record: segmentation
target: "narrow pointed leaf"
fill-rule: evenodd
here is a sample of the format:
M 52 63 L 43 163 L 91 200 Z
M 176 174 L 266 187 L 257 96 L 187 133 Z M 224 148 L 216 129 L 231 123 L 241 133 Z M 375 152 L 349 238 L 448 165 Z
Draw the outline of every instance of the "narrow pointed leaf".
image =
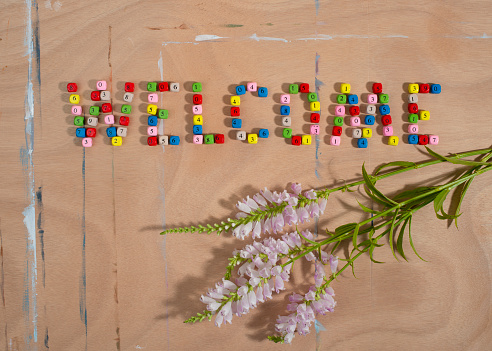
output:
M 408 226 L 409 228 L 409 241 L 412 248 L 414 252 L 417 256 L 419 258 L 423 261 L 428 262 L 420 256 L 414 246 L 411 234 L 411 223 L 412 219 L 410 218 Z
M 412 167 L 416 167 L 416 164 L 412 162 L 402 161 L 394 161 L 396 162 L 392 162 L 384 164 L 380 166 L 374 171 L 374 175 L 376 175 L 382 170 L 385 168 L 392 167 L 400 167 L 405 168 Z
M 366 185 L 373 194 L 378 197 L 384 202 L 395 205 L 397 204 L 396 202 L 387 197 L 382 193 L 375 187 L 373 182 L 368 175 L 364 165 L 363 164 L 362 169 L 363 177 L 365 181 Z

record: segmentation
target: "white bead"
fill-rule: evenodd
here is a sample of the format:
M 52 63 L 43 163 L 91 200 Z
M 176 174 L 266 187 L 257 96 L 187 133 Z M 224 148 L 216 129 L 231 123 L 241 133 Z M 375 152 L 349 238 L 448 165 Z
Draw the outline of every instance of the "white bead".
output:
M 127 135 L 127 128 L 125 127 L 118 127 L 117 130 L 117 136 L 126 137 Z
M 161 135 L 158 136 L 158 141 L 160 145 L 168 145 L 169 143 L 169 136 Z
M 110 92 L 108 91 L 101 91 L 100 94 L 100 99 L 103 101 L 109 101 L 110 99 Z
M 237 140 L 244 140 L 242 141 L 246 140 L 246 132 L 244 131 L 237 131 L 236 136 Z
M 123 96 L 123 100 L 126 102 L 132 102 L 134 96 L 135 95 L 129 92 L 126 92 Z
M 97 126 L 98 124 L 98 118 L 96 117 L 89 117 L 87 120 L 87 125 L 92 126 Z
M 283 117 L 282 120 L 282 124 L 284 127 L 288 127 L 291 126 L 291 117 Z
M 375 114 L 376 112 L 376 106 L 374 105 L 367 105 L 366 112 L 368 114 Z
M 418 95 L 416 94 L 409 94 L 408 97 L 408 102 L 411 103 L 417 103 L 418 101 Z
M 361 138 L 362 136 L 362 130 L 360 129 L 353 129 L 352 132 L 352 137 L 355 138 Z
M 179 83 L 170 83 L 170 91 L 175 92 L 179 92 Z

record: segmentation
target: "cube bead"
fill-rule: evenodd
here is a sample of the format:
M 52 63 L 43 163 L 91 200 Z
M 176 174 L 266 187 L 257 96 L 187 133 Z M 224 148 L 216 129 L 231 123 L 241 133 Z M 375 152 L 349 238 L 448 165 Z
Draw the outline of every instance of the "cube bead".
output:
M 224 134 L 216 134 L 214 138 L 215 143 L 218 144 L 224 144 L 225 138 Z
M 246 87 L 243 85 L 239 85 L 237 86 L 236 87 L 236 95 L 244 95 L 246 92 Z
M 82 114 L 82 110 L 81 106 L 77 105 L 73 106 L 72 106 L 71 110 L 73 115 L 80 115 Z
M 399 142 L 399 140 L 398 136 L 390 136 L 388 140 L 388 144 L 390 145 L 397 146 Z
M 389 96 L 386 94 L 379 94 L 378 98 L 379 102 L 380 103 L 387 104 L 389 101 Z
M 126 116 L 120 116 L 119 120 L 119 124 L 123 126 L 128 126 L 130 121 L 130 118 Z
M 430 112 L 425 110 L 420 110 L 419 112 L 419 116 L 420 120 L 430 120 Z
M 193 138 L 193 143 L 196 144 L 203 144 L 203 135 L 194 135 Z
M 302 141 L 302 140 L 301 136 L 292 136 L 291 140 L 291 144 L 294 145 L 298 146 L 301 145 Z
M 155 92 L 157 89 L 157 83 L 155 82 L 149 82 L 147 85 L 147 90 L 153 92 Z
M 202 115 L 194 115 L 193 118 L 193 124 L 196 125 L 203 125 L 203 119 Z
M 439 84 L 431 84 L 430 87 L 430 93 L 435 94 L 440 94 L 441 92 L 441 85 Z
M 147 138 L 147 144 L 150 146 L 156 146 L 158 144 L 158 140 L 157 137 L 153 136 Z
M 334 136 L 334 135 L 330 137 L 330 145 L 335 146 L 340 146 L 341 140 L 340 136 Z
M 342 132 L 342 127 L 338 126 L 334 126 L 332 129 L 332 135 L 339 136 L 341 136 Z
M 409 103 L 408 106 L 408 112 L 411 113 L 417 113 L 418 111 L 418 105 L 415 103 Z
M 169 145 L 179 145 L 180 141 L 180 140 L 179 136 L 170 136 L 169 139 Z
M 383 125 L 383 126 L 387 126 L 391 124 L 392 124 L 392 120 L 391 115 L 385 115 L 381 117 L 381 121 Z
M 290 106 L 284 105 L 282 105 L 280 109 L 280 111 L 281 115 L 286 116 L 290 115 Z
M 158 85 L 158 90 L 161 92 L 169 91 L 169 83 L 167 82 L 160 82 Z
M 413 123 L 411 124 L 416 124 L 418 121 L 418 115 L 413 113 L 412 113 L 408 115 L 408 122 Z
M 415 93 L 419 93 L 419 85 L 417 84 L 409 84 L 408 87 L 408 92 L 411 94 Z
M 348 104 L 358 104 L 358 96 L 356 95 L 348 95 L 347 100 Z
M 193 103 L 196 105 L 201 105 L 203 100 L 201 94 L 194 94 L 193 97 Z
M 353 129 L 352 132 L 352 138 L 357 138 L 357 139 L 362 137 L 362 130 L 360 129 Z
M 376 94 L 368 94 L 367 97 L 367 103 L 372 104 L 376 104 L 378 102 L 378 98 Z
M 157 126 L 158 122 L 158 120 L 156 116 L 150 115 L 152 116 L 148 116 L 148 125 L 151 126 Z
M 439 136 L 435 135 L 429 135 L 429 144 L 433 145 L 437 145 L 439 142 Z
M 202 113 L 202 105 L 194 105 L 192 109 L 193 109 L 193 114 L 197 115 L 201 115 Z
M 121 107 L 121 113 L 128 114 L 130 114 L 132 110 L 132 106 L 127 104 L 123 104 Z
M 427 145 L 429 142 L 429 137 L 426 135 L 419 135 L 418 138 L 418 144 L 421 145 Z
M 311 125 L 310 128 L 310 134 L 313 135 L 319 135 L 320 128 L 319 125 Z
M 106 81 L 98 81 L 96 84 L 98 90 L 105 90 L 107 89 L 107 85 Z
M 258 133 L 258 136 L 261 138 L 267 138 L 269 137 L 269 133 L 268 129 L 260 129 Z
M 372 129 L 370 128 L 364 128 L 362 129 L 363 137 L 366 138 L 371 138 L 372 136 Z
M 106 115 L 104 118 L 105 125 L 106 124 L 111 125 L 115 123 L 115 120 L 114 115 Z
M 350 120 L 350 124 L 353 128 L 354 127 L 360 126 L 361 122 L 360 118 L 358 117 L 351 117 Z
M 158 101 L 158 94 L 156 93 L 152 93 L 148 94 L 148 102 L 151 103 L 157 103 Z
M 230 112 L 231 116 L 236 117 L 236 116 L 240 116 L 240 107 L 236 106 L 235 107 L 231 107 Z
M 368 144 L 368 142 L 366 138 L 360 138 L 357 140 L 357 144 L 358 148 L 367 148 Z
M 384 127 L 383 128 L 383 136 L 392 136 L 393 134 L 393 127 L 391 126 L 386 126 Z
M 152 115 L 156 115 L 157 113 L 157 105 L 151 104 L 150 103 L 147 107 L 147 113 Z
M 379 108 L 379 113 L 382 115 L 386 115 L 390 113 L 390 109 L 388 105 L 380 105 Z
M 347 96 L 344 94 L 341 94 L 337 95 L 337 103 L 340 104 L 346 104 L 347 102 Z
M 286 127 L 290 127 L 291 125 L 291 117 L 283 117 L 282 120 L 282 126 Z
M 240 104 L 240 97 L 238 96 L 231 96 L 230 101 L 231 105 L 235 106 L 239 106 Z
M 118 127 L 117 130 L 117 136 L 124 137 L 128 136 L 127 135 L 127 128 L 125 127 Z
M 375 117 L 371 115 L 367 115 L 364 120 L 364 124 L 369 125 L 374 125 L 375 121 Z
M 248 143 L 251 144 L 257 144 L 258 140 L 258 135 L 256 134 L 249 134 L 248 137 Z
M 112 112 L 112 105 L 109 103 L 103 103 L 101 107 L 102 112 L 104 113 L 108 113 Z
M 79 104 L 80 102 L 80 96 L 77 94 L 71 94 L 69 98 L 70 103 L 75 104 Z
M 414 134 L 410 134 L 409 136 L 408 134 L 408 143 L 411 144 L 418 144 L 418 135 Z
M 417 103 L 418 101 L 418 95 L 416 94 L 409 94 L 408 97 L 408 102 L 411 103 Z
M 303 135 L 302 138 L 302 145 L 311 145 L 312 138 L 311 135 Z
M 246 140 L 246 132 L 244 131 L 237 131 L 236 134 L 236 139 L 239 140 L 243 141 Z M 250 84 L 252 83 L 247 83 Z
M 261 87 L 259 88 L 258 89 L 258 97 L 267 97 L 268 95 L 268 89 L 265 87 Z
M 87 120 L 87 125 L 92 126 L 94 127 L 98 125 L 98 118 L 96 117 L 89 117 Z
M 291 138 L 292 136 L 292 129 L 290 128 L 284 128 L 283 132 L 282 134 L 284 138 Z
M 310 122 L 313 123 L 319 123 L 320 121 L 320 114 L 318 113 L 311 113 L 310 116 Z
M 130 82 L 126 82 L 124 88 L 125 92 L 134 92 L 134 83 Z
M 84 125 L 84 117 L 80 116 L 76 116 L 75 118 L 74 116 L 74 125 L 77 126 L 83 127 Z
M 100 94 L 100 99 L 103 101 L 110 101 L 110 99 L 111 95 L 109 91 L 101 91 Z
M 311 102 L 317 101 L 318 99 L 317 94 L 313 92 L 309 93 L 308 92 L 307 98 L 308 96 L 308 101 Z
M 429 93 L 430 89 L 430 88 L 429 84 L 420 84 L 419 89 L 419 93 Z
M 199 82 L 195 82 L 194 84 L 193 82 L 192 88 L 193 92 L 201 92 L 202 90 L 202 84 Z
M 320 103 L 316 101 L 314 102 L 310 102 L 310 110 L 313 111 L 320 111 Z
M 343 126 L 344 121 L 343 117 L 334 117 L 333 124 L 336 126 Z
M 116 127 L 108 127 L 106 130 L 106 132 L 107 136 L 111 138 L 117 136 L 117 132 Z
M 234 118 L 233 120 L 232 118 L 232 127 L 237 129 L 241 128 L 242 124 L 242 120 L 238 118 Z
M 70 92 L 76 92 L 77 90 L 77 84 L 75 83 L 68 83 L 67 86 L 67 91 Z
M 383 90 L 382 83 L 373 83 L 372 90 L 374 94 L 377 94 L 382 93 Z
M 194 125 L 193 128 L 193 134 L 198 135 L 203 134 L 203 126 L 201 125 Z
M 299 92 L 299 86 L 296 84 L 290 84 L 289 87 L 289 93 L 292 94 L 298 94 Z
M 418 131 L 419 129 L 417 124 L 409 124 L 408 127 L 408 133 L 414 134 L 418 133 Z
M 170 89 L 168 89 L 172 92 L 179 92 L 180 88 L 180 87 L 179 83 L 170 83 Z M 171 138 L 170 136 L 170 142 L 169 140 L 170 145 L 175 145 L 171 143 L 172 136 Z
M 289 104 L 290 102 L 290 94 L 282 94 L 280 97 L 280 102 L 283 104 Z
M 341 105 L 337 105 L 335 108 L 335 115 L 337 116 L 341 116 L 345 115 L 345 106 Z
M 346 83 L 342 83 L 341 86 L 341 92 L 346 94 L 350 93 L 351 89 L 351 85 Z
M 356 116 L 360 114 L 360 111 L 359 106 L 350 106 L 349 111 L 350 115 L 352 116 Z
M 257 90 L 257 83 L 255 82 L 248 82 L 247 85 L 247 91 L 252 92 L 256 92 Z
M 89 110 L 90 115 L 98 116 L 100 112 L 100 107 L 98 106 L 91 106 Z
M 374 105 L 367 105 L 366 109 L 366 113 L 369 114 L 375 114 L 376 112 L 376 106 Z
M 85 138 L 83 139 L 82 140 L 82 146 L 85 147 L 92 147 L 93 143 L 93 138 Z
M 299 91 L 302 93 L 309 93 L 309 84 L 305 83 L 301 83 L 299 87 Z
M 165 135 L 159 135 L 157 138 L 157 140 L 158 144 L 163 145 L 169 145 L 169 136 Z M 152 138 L 156 138 L 154 137 L 149 137 L 148 139 Z
M 132 102 L 134 96 L 135 95 L 129 92 L 126 92 L 123 96 L 123 100 L 126 102 Z

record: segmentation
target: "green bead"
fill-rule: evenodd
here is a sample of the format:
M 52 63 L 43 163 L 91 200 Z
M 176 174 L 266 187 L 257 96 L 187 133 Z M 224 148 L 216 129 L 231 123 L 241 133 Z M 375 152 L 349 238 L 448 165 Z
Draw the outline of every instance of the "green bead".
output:
M 340 104 L 346 104 L 347 100 L 347 98 L 345 94 L 341 94 L 337 95 L 337 103 Z
M 337 126 L 343 126 L 343 125 L 344 120 L 343 117 L 339 116 L 338 117 L 334 117 L 334 125 Z
M 290 84 L 289 87 L 289 93 L 292 94 L 298 94 L 299 90 L 299 88 L 298 84 Z
M 290 128 L 284 128 L 283 133 L 283 137 L 286 138 L 291 138 L 292 136 L 292 129 Z
M 317 94 L 313 92 L 309 92 L 311 93 L 308 93 L 307 98 L 308 96 L 308 100 L 309 102 L 313 102 L 317 101 Z
M 416 114 L 409 114 L 408 119 L 409 122 L 413 124 L 416 124 L 418 121 L 418 115 Z
M 383 103 L 385 104 L 389 102 L 389 96 L 386 94 L 379 94 L 379 103 Z
M 100 113 L 100 107 L 98 106 L 91 106 L 89 111 L 90 115 L 98 116 Z
M 155 82 L 149 82 L 147 85 L 147 90 L 150 91 L 155 92 L 157 89 L 157 83 Z
M 121 109 L 121 113 L 128 114 L 130 114 L 132 110 L 132 109 L 131 105 L 123 104 L 125 105 L 122 105 Z
M 75 118 L 74 116 L 74 125 L 77 126 L 84 126 L 84 117 L 80 116 L 76 116 Z
M 158 112 L 158 117 L 162 119 L 167 119 L 168 117 L 168 110 L 164 109 L 159 109 Z
M 205 135 L 204 138 L 204 143 L 207 144 L 214 144 L 214 135 Z
M 194 82 L 192 88 L 193 86 L 193 92 L 201 92 L 202 90 L 202 84 L 199 82 Z

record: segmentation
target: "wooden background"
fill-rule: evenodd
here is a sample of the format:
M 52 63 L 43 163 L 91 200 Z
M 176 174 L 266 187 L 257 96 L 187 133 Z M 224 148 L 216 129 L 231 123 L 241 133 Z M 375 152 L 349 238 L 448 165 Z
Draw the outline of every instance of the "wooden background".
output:
M 389 95 L 396 134 L 404 139 L 406 124 L 406 84 L 413 82 L 441 83 L 443 91 L 440 95 L 420 95 L 419 105 L 431 111 L 431 121 L 418 123 L 422 132 L 441 136 L 436 151 L 446 153 L 489 147 L 491 124 L 489 116 L 492 48 L 491 3 L 482 1 L 226 1 L 136 1 L 2 0 L 0 6 L 0 284 L 0 349 L 12 350 L 279 350 L 286 347 L 268 342 L 277 315 L 286 315 L 287 291 L 219 330 L 210 322 L 187 326 L 181 322 L 204 308 L 198 297 L 220 279 L 232 250 L 246 245 L 226 235 L 222 237 L 201 235 L 158 235 L 164 227 L 221 220 L 234 215 L 234 203 L 266 186 L 279 191 L 295 180 L 307 188 L 328 186 L 359 178 L 363 161 L 370 170 L 386 161 L 427 159 L 421 148 L 402 142 L 396 147 L 387 146 L 377 122 L 368 149 L 355 149 L 345 125 L 341 148 L 328 145 L 337 86 L 343 82 L 351 83 L 355 94 L 367 94 L 371 82 L 380 81 Z M 333 285 L 338 303 L 335 312 L 318 320 L 327 330 L 296 337 L 290 350 L 486 350 L 492 345 L 491 292 L 491 186 L 489 174 L 475 181 L 464 203 L 460 230 L 436 219 L 430 207 L 415 216 L 413 234 L 418 251 L 430 262 L 422 262 L 409 250 L 409 262 L 397 263 L 386 244 L 375 253 L 385 265 L 375 265 L 365 256 L 356 263 L 358 279 L 347 273 Z M 138 83 L 128 135 L 122 147 L 111 147 L 100 123 L 94 147 L 82 149 L 70 113 L 66 83 L 77 82 L 85 109 L 91 105 L 89 95 L 97 80 L 107 80 L 117 110 L 122 104 L 123 81 Z M 293 147 L 280 137 L 279 96 L 292 81 L 317 85 L 322 108 L 321 135 L 312 146 Z M 170 110 L 164 131 L 182 137 L 180 146 L 146 147 L 145 83 L 160 80 L 180 82 L 181 92 L 161 94 L 160 105 Z M 270 90 L 266 100 L 246 96 L 242 103 L 244 129 L 268 128 L 272 136 L 253 146 L 231 139 L 230 118 L 225 113 L 234 84 L 253 80 Z M 191 81 L 203 82 L 205 132 L 226 134 L 225 145 L 191 145 Z M 357 199 L 371 205 L 359 192 L 331 197 L 325 215 L 309 228 L 319 231 L 363 218 L 353 210 Z M 418 170 L 380 184 L 385 191 L 449 178 L 453 167 Z M 312 268 L 304 264 L 294 270 L 293 289 L 302 293 L 312 284 Z M 306 132 L 305 105 L 295 96 L 291 105 L 295 133 Z

